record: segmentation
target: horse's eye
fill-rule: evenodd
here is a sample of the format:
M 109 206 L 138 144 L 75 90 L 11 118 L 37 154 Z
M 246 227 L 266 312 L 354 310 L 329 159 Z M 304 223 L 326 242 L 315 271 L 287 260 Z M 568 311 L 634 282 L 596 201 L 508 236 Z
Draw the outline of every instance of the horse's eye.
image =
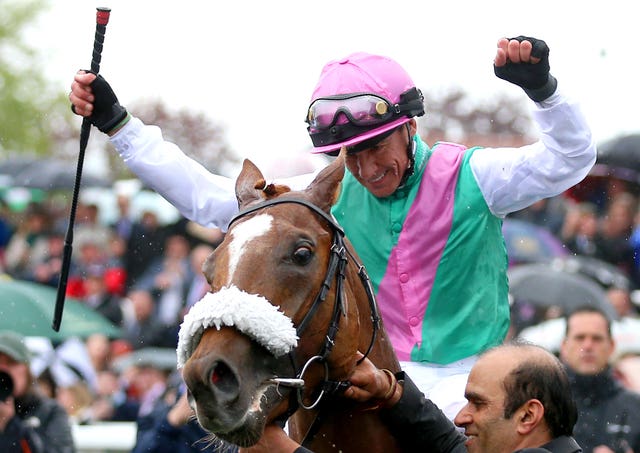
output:
M 310 261 L 313 256 L 312 250 L 307 247 L 300 247 L 293 253 L 293 260 L 296 264 L 301 265 L 306 265 Z

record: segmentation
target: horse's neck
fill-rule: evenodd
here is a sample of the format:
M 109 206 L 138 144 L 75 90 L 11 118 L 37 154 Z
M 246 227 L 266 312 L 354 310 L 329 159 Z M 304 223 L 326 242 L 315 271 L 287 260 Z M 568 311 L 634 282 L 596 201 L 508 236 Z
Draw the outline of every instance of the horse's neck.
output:
M 385 368 L 395 373 L 401 371 L 401 367 L 390 340 L 383 327 L 378 332 L 378 337 L 377 341 L 369 355 L 369 359 L 380 369 Z

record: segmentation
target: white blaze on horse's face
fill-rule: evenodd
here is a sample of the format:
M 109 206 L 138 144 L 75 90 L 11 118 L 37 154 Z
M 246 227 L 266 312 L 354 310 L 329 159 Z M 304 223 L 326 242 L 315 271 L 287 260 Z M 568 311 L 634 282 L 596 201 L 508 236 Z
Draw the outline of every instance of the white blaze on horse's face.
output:
M 234 278 L 235 270 L 243 254 L 251 242 L 258 239 L 269 232 L 272 226 L 273 220 L 273 216 L 266 214 L 261 214 L 253 217 L 238 225 L 230 231 L 232 239 L 229 245 L 229 258 L 228 281 L 224 283 L 230 286 Z

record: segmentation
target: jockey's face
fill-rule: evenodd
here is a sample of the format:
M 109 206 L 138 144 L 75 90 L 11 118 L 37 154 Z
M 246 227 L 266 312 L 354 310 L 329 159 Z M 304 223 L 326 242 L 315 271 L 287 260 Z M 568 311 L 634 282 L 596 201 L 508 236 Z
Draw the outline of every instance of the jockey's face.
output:
M 406 126 L 402 125 L 392 134 L 372 147 L 353 154 L 347 154 L 346 161 L 347 168 L 361 184 L 375 196 L 379 198 L 384 198 L 394 193 L 400 185 L 405 172 L 410 165 L 407 149 L 410 138 Z M 411 136 L 415 135 L 416 120 L 408 122 Z

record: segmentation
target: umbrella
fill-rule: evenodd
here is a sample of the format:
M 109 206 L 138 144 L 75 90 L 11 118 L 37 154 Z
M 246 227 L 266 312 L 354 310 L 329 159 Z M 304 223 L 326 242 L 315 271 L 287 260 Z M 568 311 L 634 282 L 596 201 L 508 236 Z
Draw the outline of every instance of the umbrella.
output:
M 541 226 L 528 222 L 516 219 L 508 218 L 504 220 L 502 229 L 508 254 L 510 265 L 525 263 L 530 263 L 544 261 L 548 261 L 554 258 L 566 256 L 568 253 L 562 242 L 548 230 Z
M 621 269 L 614 265 L 605 261 L 592 257 L 580 255 L 570 255 L 563 258 L 558 258 L 553 261 L 553 266 L 573 273 L 579 273 L 590 277 L 606 289 L 613 287 L 628 290 L 630 290 L 632 285 L 628 276 Z
M 616 319 L 617 315 L 613 307 L 609 302 L 605 290 L 592 279 L 582 274 L 560 269 L 549 264 L 535 263 L 512 267 L 508 272 L 510 291 L 515 303 L 524 303 L 539 307 L 558 307 L 565 314 L 576 308 L 587 305 L 595 306 L 601 309 L 612 319 Z
M 121 331 L 108 320 L 77 299 L 66 297 L 64 318 L 59 332 L 55 332 L 51 327 L 56 297 L 56 288 L 28 281 L 7 279 L 2 278 L 0 282 L 0 330 L 13 330 L 25 336 L 37 336 L 46 337 L 55 342 L 64 340 L 73 337 L 85 338 L 95 333 L 101 333 L 113 338 L 121 338 Z
M 617 167 L 630 169 L 640 171 L 640 134 L 630 134 L 617 137 L 604 142 L 598 145 L 598 152 L 597 163 L 607 165 L 610 167 Z
M 16 173 L 12 181 L 12 185 L 16 186 L 41 189 L 45 190 L 62 189 L 73 189 L 75 184 L 76 172 L 76 168 L 67 162 L 49 159 L 35 161 L 17 173 Z M 112 181 L 107 178 L 102 177 L 87 171 L 83 171 L 81 182 L 83 187 L 112 187 Z
M 606 206 L 608 199 L 608 186 L 615 183 L 620 189 L 636 195 L 640 194 L 640 134 L 630 134 L 617 137 L 598 144 L 598 154 L 596 162 L 585 179 L 569 189 L 567 193 L 571 198 L 581 201 L 590 201 L 601 207 Z

